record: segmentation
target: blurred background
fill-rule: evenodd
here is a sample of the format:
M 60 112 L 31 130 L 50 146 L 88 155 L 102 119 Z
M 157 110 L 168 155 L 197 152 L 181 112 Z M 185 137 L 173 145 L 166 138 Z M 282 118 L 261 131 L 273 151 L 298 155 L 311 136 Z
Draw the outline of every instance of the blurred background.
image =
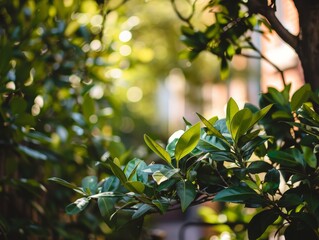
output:
M 70 191 L 46 182 L 48 178 L 54 176 L 79 184 L 85 175 L 97 174 L 101 180 L 107 174 L 96 167 L 94 163 L 106 155 L 117 156 L 124 165 L 132 156 L 147 158 L 149 153 L 143 141 L 144 133 L 165 142 L 172 133 L 184 127 L 183 117 L 193 123 L 197 122 L 196 111 L 208 118 L 215 116 L 223 117 L 226 103 L 231 96 L 241 105 L 250 102 L 257 105 L 259 93 L 272 86 L 282 89 L 280 74 L 268 63 L 236 56 L 231 63 L 231 71 L 227 80 L 221 80 L 218 59 L 209 53 L 202 53 L 192 62 L 184 57 L 187 50 L 180 39 L 181 22 L 176 15 L 169 0 L 128 1 L 58 0 L 14 0 L 0 2 L 0 92 L 1 96 L 0 135 L 0 239 L 106 239 L 111 230 L 103 222 L 94 206 L 91 211 L 73 217 L 64 215 L 64 208 L 74 197 Z M 175 212 L 165 216 L 148 218 L 146 226 L 164 234 L 167 240 L 177 239 L 182 225 L 187 221 L 196 219 L 208 222 L 225 222 L 231 217 L 231 213 L 238 212 L 236 216 L 246 217 L 250 214 L 235 206 L 232 211 L 220 212 L 220 206 L 208 206 L 189 210 L 185 215 Z M 285 76 L 295 89 L 302 84 L 299 63 L 294 52 L 274 35 L 269 35 L 267 39 L 255 36 L 255 44 L 260 47 L 266 56 L 285 72 Z M 231 239 L 229 226 L 214 232 L 206 232 L 206 228 L 189 226 L 191 233 L 181 239 L 198 239 L 205 233 L 207 239 Z M 291 31 L 298 32 L 296 14 L 288 3 L 278 5 L 278 13 Z M 198 0 L 195 25 L 200 29 L 214 20 L 212 11 L 202 9 L 207 1 Z M 190 9 L 184 4 L 183 12 Z

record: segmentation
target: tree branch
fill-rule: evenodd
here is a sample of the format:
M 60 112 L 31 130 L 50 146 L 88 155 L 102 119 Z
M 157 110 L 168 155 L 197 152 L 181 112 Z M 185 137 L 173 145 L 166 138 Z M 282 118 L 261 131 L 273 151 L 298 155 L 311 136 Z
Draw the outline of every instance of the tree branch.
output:
M 264 1 L 256 0 L 249 0 L 248 2 L 248 6 L 250 13 L 260 14 L 266 18 L 266 19 L 270 24 L 272 28 L 282 39 L 284 41 L 289 45 L 296 51 L 298 50 L 298 37 L 289 32 L 282 24 L 276 16 L 275 13 L 275 8 L 270 5 L 269 7 Z

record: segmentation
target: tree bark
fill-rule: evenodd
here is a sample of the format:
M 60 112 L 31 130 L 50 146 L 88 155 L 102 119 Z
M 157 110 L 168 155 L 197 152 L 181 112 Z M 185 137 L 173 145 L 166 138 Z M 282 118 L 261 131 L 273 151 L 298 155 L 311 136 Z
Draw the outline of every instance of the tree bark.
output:
M 298 11 L 299 15 L 300 32 L 298 45 L 296 51 L 300 59 L 303 69 L 304 74 L 305 82 L 310 84 L 313 90 L 319 90 L 319 0 L 294 0 L 295 5 Z

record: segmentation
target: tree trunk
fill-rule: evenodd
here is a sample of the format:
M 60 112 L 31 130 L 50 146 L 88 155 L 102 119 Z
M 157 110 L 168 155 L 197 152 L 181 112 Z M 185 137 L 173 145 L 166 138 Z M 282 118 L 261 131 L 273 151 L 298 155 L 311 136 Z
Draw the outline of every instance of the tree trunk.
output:
M 300 34 L 299 39 L 299 43 L 296 51 L 300 59 L 303 68 L 304 74 L 305 82 L 310 84 L 313 90 L 319 90 L 319 0 L 294 0 L 294 2 L 299 14 Z

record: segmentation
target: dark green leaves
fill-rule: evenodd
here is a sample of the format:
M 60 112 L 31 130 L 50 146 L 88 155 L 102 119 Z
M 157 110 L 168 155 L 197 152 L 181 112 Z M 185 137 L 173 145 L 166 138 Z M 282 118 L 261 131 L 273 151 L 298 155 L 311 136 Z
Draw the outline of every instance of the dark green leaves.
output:
M 248 202 L 247 200 L 249 200 L 249 202 L 252 202 L 258 203 L 263 202 L 261 196 L 258 195 L 255 191 L 250 188 L 246 186 L 231 186 L 217 193 L 215 197 L 214 196 L 214 201 L 224 202 L 243 203 Z
M 254 240 L 259 238 L 265 231 L 268 227 L 268 226 L 272 224 L 278 219 L 279 215 L 278 213 L 271 209 L 267 210 L 265 210 L 259 213 L 258 213 L 253 217 L 248 226 L 248 235 L 250 240 Z
M 278 189 L 279 188 L 280 180 L 280 174 L 278 170 L 273 168 L 274 169 L 269 170 L 266 175 L 264 181 L 263 187 L 263 191 L 268 193 L 272 195 L 274 195 Z
M 196 192 L 195 187 L 191 182 L 182 180 L 176 184 L 177 195 L 178 194 L 181 204 L 182 211 L 184 212 L 187 208 L 192 202 L 195 198 L 196 196 Z

